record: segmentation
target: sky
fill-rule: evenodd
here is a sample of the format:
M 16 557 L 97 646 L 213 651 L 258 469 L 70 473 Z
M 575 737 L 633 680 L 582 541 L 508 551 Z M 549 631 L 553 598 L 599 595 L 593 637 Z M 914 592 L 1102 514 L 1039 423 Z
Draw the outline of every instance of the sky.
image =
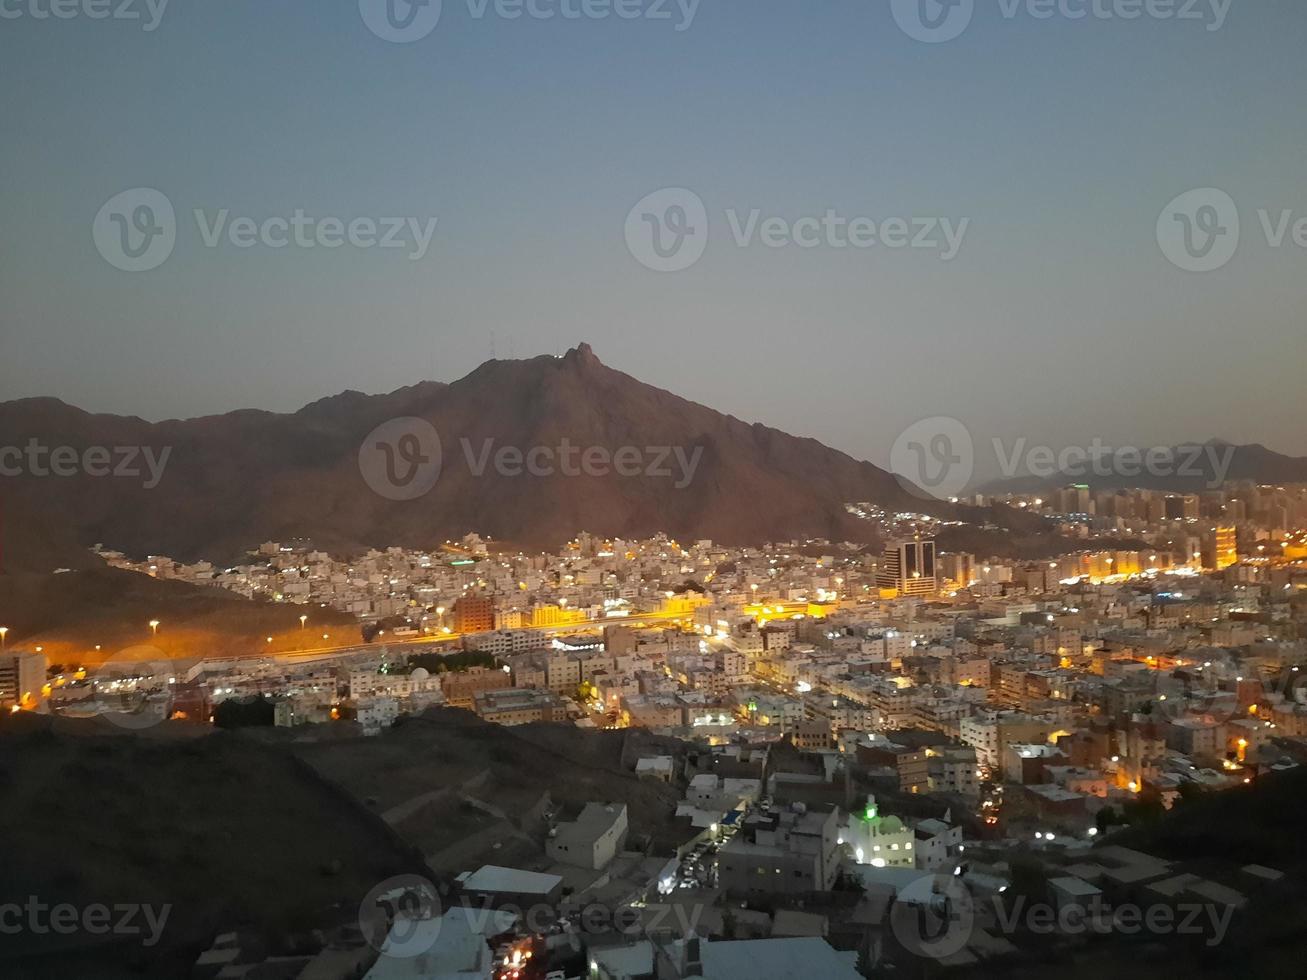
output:
M 557 353 L 586 340 L 605 363 L 718 410 L 809 437 L 885 466 L 900 434 L 923 418 L 957 418 L 978 445 L 1168 445 L 1217 437 L 1307 456 L 1301 390 L 1307 277 L 1307 152 L 1307 7 L 1295 0 L 975 0 L 952 10 L 921 0 L 955 37 L 930 36 L 912 0 L 536 0 L 445 0 L 439 11 L 385 0 L 56 0 L 70 17 L 47 16 L 52 0 L 0 0 L 0 399 L 53 395 L 84 408 L 160 420 L 252 408 L 286 411 L 347 388 L 379 393 L 427 378 L 452 382 L 488 358 Z M 977 472 L 996 476 L 992 452 L 977 450 Z

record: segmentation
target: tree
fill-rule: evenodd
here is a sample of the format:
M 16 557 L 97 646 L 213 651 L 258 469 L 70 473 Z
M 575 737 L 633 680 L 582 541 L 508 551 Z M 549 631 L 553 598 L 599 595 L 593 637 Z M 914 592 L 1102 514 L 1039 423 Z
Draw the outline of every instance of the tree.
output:
M 1148 789 L 1140 793 L 1132 800 L 1127 800 L 1122 807 L 1124 817 L 1126 822 L 1132 824 L 1153 822 L 1160 819 L 1165 814 L 1165 807 L 1160 794 L 1156 790 Z
M 1178 788 L 1179 802 L 1187 804 L 1205 795 L 1208 791 L 1198 783 L 1191 781 L 1181 782 Z
M 1107 833 L 1109 829 L 1117 820 L 1117 814 L 1113 807 L 1108 806 L 1099 810 L 1095 817 L 1095 825 L 1099 833 L 1103 834 Z

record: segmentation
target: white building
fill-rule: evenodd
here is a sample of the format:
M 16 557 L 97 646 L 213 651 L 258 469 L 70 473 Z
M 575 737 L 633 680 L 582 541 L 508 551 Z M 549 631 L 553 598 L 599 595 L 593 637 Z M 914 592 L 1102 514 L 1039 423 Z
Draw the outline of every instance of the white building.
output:
M 0 656 L 0 709 L 9 710 L 16 706 L 28 710 L 36 710 L 43 698 L 43 687 L 46 681 L 47 659 L 42 653 L 14 653 Z
M 962 851 L 962 827 L 950 826 L 944 820 L 928 819 L 918 823 L 915 829 L 915 855 L 917 868 L 929 871 L 949 870 L 956 862 Z
M 850 814 L 840 840 L 852 849 L 857 863 L 871 865 L 875 867 L 915 867 L 914 831 L 894 815 L 880 815 L 873 799 L 863 812 Z
M 417 918 L 401 915 L 395 919 L 377 961 L 363 980 L 489 980 L 494 974 L 494 955 L 487 941 L 487 935 L 496 935 L 512 928 L 517 917 L 507 912 L 484 912 L 479 909 L 453 907 L 439 917 Z
M 356 703 L 357 721 L 362 726 L 365 735 L 379 734 L 382 729 L 390 727 L 399 716 L 399 704 L 395 698 L 387 697 L 360 698 Z
M 600 871 L 610 863 L 625 843 L 628 831 L 627 807 L 623 804 L 587 803 L 576 820 L 558 824 L 551 832 L 546 844 L 546 852 L 553 861 Z

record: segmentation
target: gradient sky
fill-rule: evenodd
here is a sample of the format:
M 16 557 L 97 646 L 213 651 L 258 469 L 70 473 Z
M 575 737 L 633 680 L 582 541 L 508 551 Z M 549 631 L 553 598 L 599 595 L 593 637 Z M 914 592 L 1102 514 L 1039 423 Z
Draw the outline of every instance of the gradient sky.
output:
M 1255 211 L 1265 207 L 1307 218 L 1307 11 L 1299 0 L 1236 0 L 1220 31 L 1198 22 L 1002 17 L 998 0 L 979 0 L 971 28 L 950 43 L 922 44 L 900 31 L 885 0 L 704 0 L 685 32 L 666 21 L 474 19 L 465 0 L 446 0 L 439 27 L 417 44 L 387 44 L 365 28 L 356 1 L 172 0 L 155 32 L 121 21 L 0 19 L 0 175 L 0 398 L 52 394 L 85 408 L 162 420 L 252 407 L 286 411 L 348 387 L 376 393 L 428 377 L 454 381 L 489 356 L 493 331 L 499 357 L 554 353 L 587 339 L 606 363 L 719 410 L 809 436 L 884 466 L 897 433 L 923 416 L 956 416 L 985 444 L 994 436 L 1053 444 L 1165 444 L 1219 437 L 1307 456 L 1301 389 L 1307 354 L 1307 249 L 1267 247 Z M 431 253 L 414 263 L 401 252 L 203 248 L 191 209 L 288 216 L 297 206 L 317 215 L 439 217 Z M 729 208 L 771 216 L 969 217 L 964 247 L 951 263 L 919 251 L 735 248 L 722 215 Z M 685 272 L 658 274 L 639 265 L 622 242 L 627 211 L 648 192 L 683 185 L 703 197 L 713 224 L 705 257 Z M 139 185 L 161 189 L 176 205 L 181 228 L 175 253 L 159 269 L 134 275 L 113 269 L 93 247 L 90 224 L 109 197 Z M 1219 272 L 1184 273 L 1166 261 L 1154 235 L 1159 212 L 1180 192 L 1212 185 L 1239 204 L 1244 242 Z M 13 10 L 50 0 L 3 0 Z

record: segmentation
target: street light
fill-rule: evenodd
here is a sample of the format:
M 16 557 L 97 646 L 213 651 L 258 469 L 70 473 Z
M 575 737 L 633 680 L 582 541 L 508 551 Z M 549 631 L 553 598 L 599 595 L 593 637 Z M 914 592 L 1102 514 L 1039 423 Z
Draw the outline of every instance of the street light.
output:
M 160 621 L 156 619 L 149 621 L 149 625 L 152 631 L 152 635 L 157 636 L 157 631 L 160 624 Z
M 3 649 L 8 631 L 9 631 L 9 627 L 0 627 L 0 649 Z
M 308 618 L 306 614 L 302 614 L 299 618 L 301 625 L 301 629 L 304 630 Z

